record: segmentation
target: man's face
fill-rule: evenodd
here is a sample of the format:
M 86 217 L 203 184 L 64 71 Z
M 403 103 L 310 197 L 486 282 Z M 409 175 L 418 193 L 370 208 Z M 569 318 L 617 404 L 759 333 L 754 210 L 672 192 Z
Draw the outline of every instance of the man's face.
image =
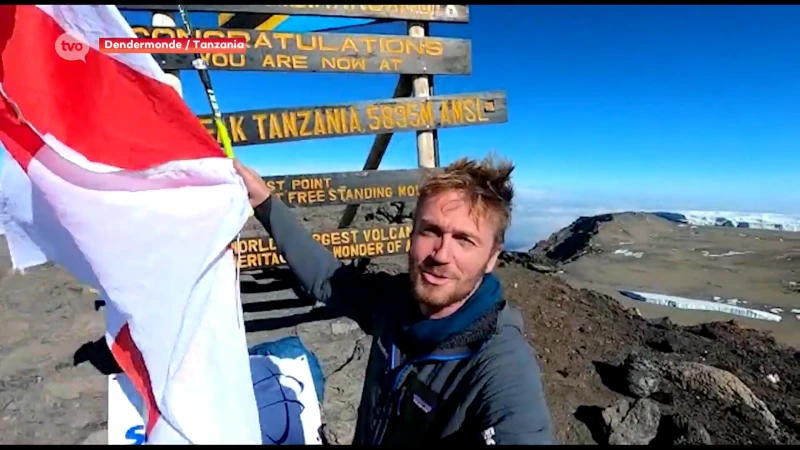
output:
M 471 217 L 468 198 L 461 191 L 448 191 L 427 199 L 417 209 L 409 256 L 409 272 L 415 297 L 427 312 L 431 314 L 462 301 L 470 295 L 482 277 L 493 269 L 500 251 L 494 243 L 498 224 L 495 217 Z

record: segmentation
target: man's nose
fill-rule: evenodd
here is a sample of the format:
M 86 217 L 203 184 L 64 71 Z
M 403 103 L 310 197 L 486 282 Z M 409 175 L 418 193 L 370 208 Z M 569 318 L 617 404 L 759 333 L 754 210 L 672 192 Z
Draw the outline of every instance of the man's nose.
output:
M 438 244 L 435 248 L 433 255 L 433 260 L 440 264 L 445 264 L 450 262 L 452 257 L 452 245 L 454 245 L 453 239 L 447 235 L 443 235 L 439 240 Z

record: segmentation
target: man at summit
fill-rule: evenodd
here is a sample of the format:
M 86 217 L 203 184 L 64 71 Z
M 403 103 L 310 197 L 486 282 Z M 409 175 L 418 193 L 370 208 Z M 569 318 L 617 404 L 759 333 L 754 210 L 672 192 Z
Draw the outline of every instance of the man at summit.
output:
M 374 338 L 365 376 L 353 445 L 417 445 L 431 442 L 486 445 L 514 445 L 553 444 L 551 422 L 535 353 L 525 339 L 521 314 L 501 299 L 501 284 L 492 272 L 501 251 L 510 220 L 513 189 L 510 179 L 513 165 L 488 159 L 481 162 L 462 158 L 429 178 L 421 185 L 410 243 L 408 274 L 366 273 L 351 264 L 345 265 L 313 238 L 282 201 L 274 196 L 259 175 L 236 160 L 235 167 L 244 180 L 255 215 L 271 236 L 306 293 L 355 321 Z

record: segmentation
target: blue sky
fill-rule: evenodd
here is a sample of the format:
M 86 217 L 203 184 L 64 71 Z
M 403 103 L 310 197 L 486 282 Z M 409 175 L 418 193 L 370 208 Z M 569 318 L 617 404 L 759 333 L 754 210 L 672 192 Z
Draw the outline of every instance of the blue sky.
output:
M 514 227 L 526 242 L 544 237 L 580 215 L 622 209 L 693 209 L 800 213 L 800 6 L 471 6 L 470 24 L 432 24 L 432 35 L 472 39 L 473 74 L 466 76 L 438 76 L 436 82 L 437 94 L 473 92 L 500 89 L 508 93 L 509 122 L 505 124 L 440 130 L 441 162 L 446 163 L 462 156 L 480 157 L 493 150 L 515 161 L 519 201 Z M 265 72 L 212 72 L 212 81 L 223 111 L 381 99 L 390 98 L 397 78 L 392 75 L 312 74 Z M 237 156 L 264 174 L 306 173 L 360 169 L 374 137 L 360 136 L 236 148 Z M 414 132 L 396 134 L 381 167 L 388 168 L 414 168 L 416 163 Z M 211 112 L 196 72 L 182 72 L 186 101 L 198 115 Z M 405 34 L 403 22 L 363 26 L 354 32 L 381 34 Z M 215 27 L 215 16 L 200 14 L 191 16 L 195 26 Z M 148 13 L 125 13 L 132 25 L 150 24 Z

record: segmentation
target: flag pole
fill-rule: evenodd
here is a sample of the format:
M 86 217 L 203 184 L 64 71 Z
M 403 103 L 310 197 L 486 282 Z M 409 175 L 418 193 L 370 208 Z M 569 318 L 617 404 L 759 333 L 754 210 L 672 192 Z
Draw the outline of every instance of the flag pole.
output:
M 199 53 L 195 53 L 195 58 L 192 63 L 197 72 L 206 91 L 208 101 L 211 107 L 217 129 L 218 136 L 221 138 L 221 142 L 226 155 L 230 158 L 234 158 L 234 153 L 232 147 L 230 136 L 224 123 L 220 111 L 207 69 L 207 65 Z M 181 5 L 177 5 L 185 28 L 190 37 L 193 32 L 186 9 Z

